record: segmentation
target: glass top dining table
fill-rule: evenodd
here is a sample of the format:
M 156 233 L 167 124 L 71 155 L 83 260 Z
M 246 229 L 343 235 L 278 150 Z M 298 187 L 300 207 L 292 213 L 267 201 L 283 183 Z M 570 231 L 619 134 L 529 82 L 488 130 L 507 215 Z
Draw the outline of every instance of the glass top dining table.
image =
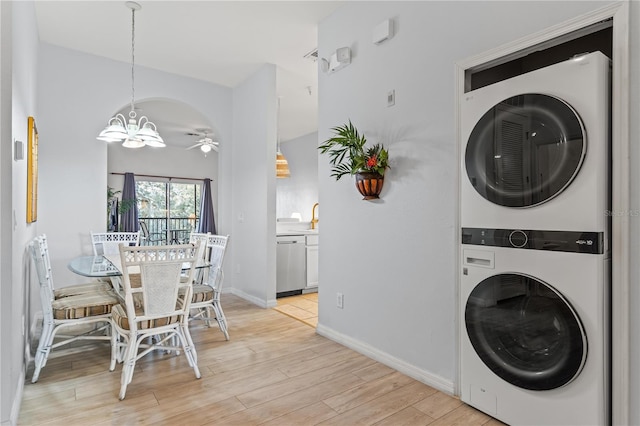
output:
M 106 257 L 102 255 L 95 255 L 93 256 L 82 256 L 74 258 L 69 262 L 68 267 L 74 273 L 84 276 L 97 278 L 101 278 L 117 276 L 121 276 L 122 274 L 118 267 Z
M 79 275 L 95 278 L 100 278 L 117 277 L 123 275 L 119 267 L 119 255 L 112 256 L 110 261 L 109 256 L 99 255 L 91 255 L 89 256 L 80 256 L 73 259 L 69 262 L 68 267 L 71 271 Z M 207 268 L 211 265 L 210 262 L 200 259 L 196 265 L 196 269 Z M 185 269 L 189 268 L 188 262 L 185 265 Z

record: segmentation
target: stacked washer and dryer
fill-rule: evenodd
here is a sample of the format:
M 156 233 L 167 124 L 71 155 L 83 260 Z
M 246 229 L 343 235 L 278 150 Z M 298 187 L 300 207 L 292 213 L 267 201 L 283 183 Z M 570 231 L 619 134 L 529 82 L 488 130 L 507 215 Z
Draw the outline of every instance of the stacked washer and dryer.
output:
M 461 358 L 460 370 L 461 400 L 509 424 L 552 425 L 592 425 L 609 423 L 610 389 L 610 213 L 610 101 L 610 60 L 599 51 L 584 55 L 465 93 L 461 100 L 462 149 L 461 154 L 461 225 L 462 229 L 460 294 Z

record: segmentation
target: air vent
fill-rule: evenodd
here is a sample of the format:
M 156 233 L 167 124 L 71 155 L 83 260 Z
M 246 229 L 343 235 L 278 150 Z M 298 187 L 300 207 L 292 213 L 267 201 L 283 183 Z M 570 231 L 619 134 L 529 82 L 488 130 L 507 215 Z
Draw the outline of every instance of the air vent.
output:
M 318 49 L 316 48 L 304 55 L 304 58 L 307 59 L 311 60 L 314 62 L 316 62 L 318 58 Z

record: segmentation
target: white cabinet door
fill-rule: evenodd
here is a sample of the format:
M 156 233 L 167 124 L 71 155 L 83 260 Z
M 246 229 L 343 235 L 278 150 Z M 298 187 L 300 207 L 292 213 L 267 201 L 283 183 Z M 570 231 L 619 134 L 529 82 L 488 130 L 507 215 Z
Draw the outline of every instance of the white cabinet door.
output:
M 318 287 L 318 244 L 313 246 L 306 246 L 306 283 L 307 287 Z

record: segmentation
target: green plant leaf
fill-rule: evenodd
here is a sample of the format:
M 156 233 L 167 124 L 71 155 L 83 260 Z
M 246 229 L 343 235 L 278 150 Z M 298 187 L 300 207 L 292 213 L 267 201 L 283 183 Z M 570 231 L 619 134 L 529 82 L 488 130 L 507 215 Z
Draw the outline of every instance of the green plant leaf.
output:
M 329 154 L 329 163 L 333 166 L 330 175 L 338 180 L 343 176 L 347 174 L 355 174 L 359 171 L 365 170 L 377 172 L 383 174 L 388 165 L 388 154 L 382 144 L 376 144 L 370 147 L 365 150 L 366 140 L 364 134 L 361 135 L 350 120 L 347 124 L 331 128 L 334 136 L 321 143 L 318 148 L 322 154 Z M 369 164 L 375 160 L 375 164 Z

